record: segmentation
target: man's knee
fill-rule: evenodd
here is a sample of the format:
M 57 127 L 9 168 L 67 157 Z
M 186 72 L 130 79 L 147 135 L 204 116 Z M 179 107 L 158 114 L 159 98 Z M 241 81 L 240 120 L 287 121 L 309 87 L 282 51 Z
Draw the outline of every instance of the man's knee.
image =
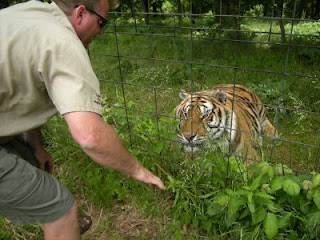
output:
M 78 224 L 77 215 L 78 217 L 78 207 L 76 201 L 74 201 L 74 203 L 70 210 L 67 212 L 62 216 L 54 221 L 48 223 L 42 224 L 41 223 L 42 228 L 43 228 L 50 225 L 55 224 L 63 223 L 70 224 Z

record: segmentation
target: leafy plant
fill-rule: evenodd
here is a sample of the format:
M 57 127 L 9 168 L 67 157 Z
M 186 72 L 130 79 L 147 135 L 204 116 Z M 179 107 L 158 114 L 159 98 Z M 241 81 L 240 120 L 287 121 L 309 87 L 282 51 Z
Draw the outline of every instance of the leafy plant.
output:
M 308 43 L 319 44 L 320 42 L 320 37 L 319 39 L 320 33 L 320 22 L 299 22 L 298 24 L 294 26 L 293 30 L 293 34 L 295 34 L 298 36 L 294 36 L 294 39 L 299 39 L 297 40 L 303 41 Z M 291 26 L 288 26 L 289 30 L 290 29 L 289 27 Z
M 207 153 L 203 162 L 204 170 L 199 174 L 195 174 L 191 178 L 175 179 L 168 175 L 168 189 L 174 193 L 173 215 L 175 219 L 205 230 L 210 234 L 218 230 L 221 234 L 228 232 L 230 236 L 237 237 L 244 233 L 248 236 L 254 234 L 271 239 L 281 239 L 294 236 L 307 239 L 316 239 L 318 235 L 320 219 L 320 174 L 316 173 L 305 175 L 295 175 L 291 169 L 282 165 L 271 165 L 263 161 L 249 168 L 248 173 L 239 169 L 245 169 L 242 163 L 232 158 L 226 159 Z

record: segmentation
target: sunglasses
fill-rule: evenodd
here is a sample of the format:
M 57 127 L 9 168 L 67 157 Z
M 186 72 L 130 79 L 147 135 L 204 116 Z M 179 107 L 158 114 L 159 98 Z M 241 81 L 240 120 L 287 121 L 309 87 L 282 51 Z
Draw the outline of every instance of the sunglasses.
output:
M 86 7 L 87 11 L 93 14 L 94 14 L 99 17 L 98 23 L 101 29 L 102 28 L 107 24 L 107 21 L 108 23 L 107 19 L 106 19 L 93 10 L 90 9 Z M 77 5 L 73 8 L 76 8 L 80 6 L 81 5 Z
M 99 17 L 98 23 L 101 28 L 103 28 L 107 23 L 108 22 L 107 19 L 106 19 L 97 13 L 93 10 L 87 8 L 87 9 L 90 13 L 94 14 Z

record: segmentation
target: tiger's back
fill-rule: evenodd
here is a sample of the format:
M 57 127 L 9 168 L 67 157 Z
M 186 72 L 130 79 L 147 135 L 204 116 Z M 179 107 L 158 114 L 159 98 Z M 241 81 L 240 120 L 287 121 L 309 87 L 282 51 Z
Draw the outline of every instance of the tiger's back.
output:
M 269 120 L 266 115 L 266 109 L 257 95 L 247 88 L 241 85 L 226 84 L 222 84 L 213 87 L 210 89 L 190 94 L 182 91 L 179 96 L 183 99 L 175 109 L 175 113 L 176 117 L 180 122 L 178 129 L 178 140 L 183 144 L 186 151 L 194 151 L 206 145 L 208 137 L 212 140 L 225 145 L 229 145 L 228 149 L 233 153 L 244 158 L 256 161 L 261 159 L 256 149 L 262 144 L 262 136 L 273 137 L 277 137 L 277 132 Z

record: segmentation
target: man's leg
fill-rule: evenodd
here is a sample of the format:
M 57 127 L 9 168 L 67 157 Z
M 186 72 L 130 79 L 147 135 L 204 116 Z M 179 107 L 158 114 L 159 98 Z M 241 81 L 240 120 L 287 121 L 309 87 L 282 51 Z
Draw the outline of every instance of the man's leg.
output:
M 36 222 L 40 223 L 43 227 L 46 239 L 80 239 L 80 233 L 77 212 L 77 206 L 70 192 L 59 181 L 49 174 L 33 166 L 22 158 L 24 154 L 17 154 L 13 152 L 7 146 L 1 145 L 0 150 L 0 215 L 8 219 L 17 224 L 26 224 Z
M 76 240 L 80 239 L 80 229 L 78 221 L 78 215 L 77 206 L 75 202 L 74 204 L 70 211 L 62 217 L 59 219 L 50 223 L 42 224 L 41 226 L 44 232 L 45 239 L 48 240 Z

